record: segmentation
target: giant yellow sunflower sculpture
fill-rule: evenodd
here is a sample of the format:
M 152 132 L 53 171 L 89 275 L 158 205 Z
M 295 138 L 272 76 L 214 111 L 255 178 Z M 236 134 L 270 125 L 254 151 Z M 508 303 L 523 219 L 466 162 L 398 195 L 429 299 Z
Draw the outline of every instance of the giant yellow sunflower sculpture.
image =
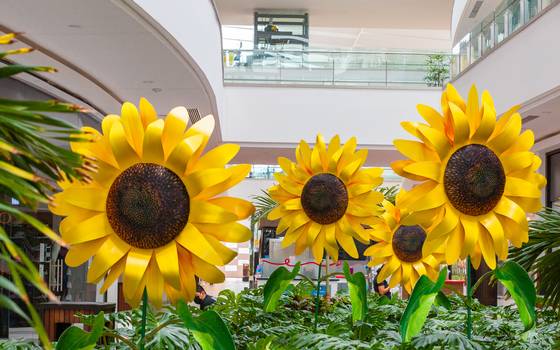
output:
M 372 266 L 383 264 L 383 267 L 377 277 L 377 281 L 383 281 L 390 276 L 389 289 L 401 283 L 405 290 L 410 294 L 420 276 L 426 275 L 433 280 L 437 279 L 440 265 L 444 259 L 444 246 L 439 246 L 431 254 L 423 255 L 423 247 L 430 225 L 429 221 L 415 224 L 410 224 L 407 219 L 407 203 L 408 199 L 405 190 L 401 189 L 397 196 L 395 205 L 386 200 L 382 202 L 385 210 L 382 216 L 384 222 L 374 225 L 370 232 L 375 243 L 365 251 L 364 255 L 373 257 L 367 265 Z
M 535 138 L 530 129 L 521 133 L 522 121 L 517 111 L 519 105 L 512 108 L 497 119 L 493 101 L 489 93 L 485 91 L 480 102 L 475 86 L 470 89 L 468 102 L 464 101 L 450 83 L 442 95 L 442 115 L 429 106 L 418 105 L 418 111 L 428 124 L 407 122 L 402 123 L 403 127 L 421 141 L 396 140 L 395 145 L 399 151 L 410 159 L 393 162 L 392 167 L 397 173 L 410 179 L 421 181 L 409 194 L 416 200 L 411 202 L 408 209 L 421 216 L 434 215 L 439 223 L 428 235 L 425 253 L 440 245 L 444 245 L 447 263 L 451 264 L 461 257 L 471 256 L 474 266 L 478 267 L 482 257 L 492 270 L 496 265 L 496 258 L 505 259 L 508 253 L 508 241 L 518 247 L 528 240 L 528 225 L 525 212 L 535 212 L 541 207 L 540 190 L 545 184 L 545 178 L 536 172 L 542 162 L 531 150 Z
M 187 129 L 188 113 L 184 107 L 173 108 L 165 119 L 158 119 L 156 112 L 146 99 L 141 99 L 139 111 L 132 103 L 123 103 L 121 116 L 109 115 L 102 122 L 102 133 L 88 127 L 83 128 L 92 141 L 71 143 L 72 150 L 95 159 L 98 168 L 89 183 L 60 183 L 63 191 L 54 195 L 54 200 L 50 208 L 53 213 L 67 217 L 59 224 L 62 237 L 70 246 L 65 262 L 70 266 L 78 266 L 94 256 L 87 275 L 88 282 L 95 283 L 105 279 L 101 291 L 105 291 L 119 276 L 123 275 L 123 290 L 127 302 L 134 306 L 138 304 L 146 287 L 151 303 L 160 306 L 164 292 L 173 301 L 179 298 L 193 300 L 195 292 L 195 276 L 212 283 L 224 281 L 224 274 L 215 266 L 226 264 L 237 255 L 220 242 L 242 242 L 251 238 L 251 231 L 236 221 L 249 217 L 254 208 L 249 202 L 236 198 L 216 196 L 241 181 L 251 169 L 247 164 L 225 168 L 225 164 L 235 156 L 239 149 L 237 145 L 228 144 L 222 145 L 202 155 L 214 127 L 214 117 L 207 116 Z
M 267 216 L 271 220 L 281 219 L 276 232 L 287 231 L 281 245 L 285 247 L 295 243 L 295 252 L 299 255 L 309 246 L 317 263 L 321 261 L 325 250 L 336 261 L 338 257 L 338 244 L 352 257 L 359 257 L 354 238 L 364 243 L 369 243 L 369 233 L 361 225 L 371 225 L 380 221 L 378 216 L 382 211 L 378 204 L 382 202 L 383 194 L 372 190 L 382 182 L 381 168 L 361 168 L 367 159 L 367 150 L 356 151 L 356 139 L 352 138 L 342 146 L 338 135 L 333 137 L 327 147 L 322 136 L 318 135 L 313 150 L 303 139 L 296 149 L 297 163 L 281 156 L 278 161 L 284 173 L 274 174 L 279 184 L 270 188 L 269 195 L 280 204 Z

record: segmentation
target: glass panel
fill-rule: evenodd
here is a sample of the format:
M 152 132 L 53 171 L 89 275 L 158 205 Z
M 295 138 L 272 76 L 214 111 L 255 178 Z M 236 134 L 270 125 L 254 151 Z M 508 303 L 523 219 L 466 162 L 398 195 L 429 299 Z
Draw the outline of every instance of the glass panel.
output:
M 468 34 L 460 43 L 459 55 L 460 59 L 460 65 L 461 71 L 465 69 L 471 63 L 470 58 L 470 51 L 469 46 L 470 34 Z
M 539 0 L 523 0 L 525 1 L 524 5 L 525 15 L 525 22 L 527 22 L 537 15 L 538 11 L 539 11 L 538 4 Z
M 507 12 L 508 20 L 508 35 L 513 32 L 517 30 L 523 23 L 522 24 L 521 9 L 521 1 L 517 0 L 511 3 L 506 11 Z
M 482 36 L 480 32 L 476 33 L 471 34 L 471 42 L 470 40 L 471 46 L 471 62 L 473 62 L 478 59 L 481 55 L 481 38 Z
M 506 14 L 507 10 L 505 10 L 500 13 L 496 15 L 495 20 L 494 26 L 495 36 L 495 43 L 499 43 L 504 40 L 507 36 L 507 30 L 506 26 L 507 22 L 506 19 L 507 15 Z
M 482 51 L 483 55 L 485 53 L 494 46 L 494 35 L 493 33 L 494 27 L 491 23 L 482 29 Z
M 543 9 L 547 7 L 551 4 L 553 0 L 541 0 L 541 8 Z

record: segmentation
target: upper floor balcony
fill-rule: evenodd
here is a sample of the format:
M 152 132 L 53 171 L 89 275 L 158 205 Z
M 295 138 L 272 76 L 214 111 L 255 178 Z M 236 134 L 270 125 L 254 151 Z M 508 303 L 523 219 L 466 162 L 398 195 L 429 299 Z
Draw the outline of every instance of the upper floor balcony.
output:
M 224 81 L 228 83 L 277 84 L 330 86 L 342 87 L 347 86 L 380 87 L 411 88 L 436 87 L 441 86 L 449 77 L 449 65 L 454 59 L 449 54 L 414 52 L 373 52 L 351 51 L 297 50 L 224 50 Z

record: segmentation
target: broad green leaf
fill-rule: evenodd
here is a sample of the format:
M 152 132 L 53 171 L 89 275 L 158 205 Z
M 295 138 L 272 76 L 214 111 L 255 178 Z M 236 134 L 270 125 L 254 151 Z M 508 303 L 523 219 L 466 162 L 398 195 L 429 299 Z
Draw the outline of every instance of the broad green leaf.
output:
M 188 307 L 183 301 L 179 301 L 177 307 L 177 312 L 187 328 L 191 331 L 194 337 L 203 350 L 235 350 L 235 346 L 230 332 L 223 320 L 216 311 L 210 310 L 203 312 L 199 317 L 195 318 L 192 315 Z
M 536 314 L 535 310 L 536 296 L 536 290 L 533 282 L 526 271 L 516 262 L 507 260 L 502 266 L 496 268 L 493 275 L 504 285 L 516 303 L 520 317 L 525 327 L 526 331 L 534 327 L 536 322 Z
M 438 293 L 444 284 L 447 274 L 447 269 L 442 269 L 435 284 L 427 276 L 423 275 L 417 282 L 410 297 L 408 304 L 404 312 L 400 322 L 400 331 L 403 342 L 409 342 L 415 335 L 419 333 L 423 326 Z
M 277 304 L 281 296 L 290 284 L 292 280 L 296 277 L 299 272 L 300 268 L 300 261 L 294 267 L 291 272 L 284 267 L 283 266 L 276 269 L 270 276 L 264 288 L 264 300 L 263 305 L 264 311 L 269 312 L 276 310 Z
M 79 350 L 89 350 L 94 349 L 97 342 L 103 333 L 105 320 L 103 311 L 95 316 L 92 326 L 92 332 L 87 332 L 76 326 L 71 326 L 62 333 L 56 345 L 56 350 L 74 349 Z
M 446 295 L 441 291 L 439 291 L 435 299 L 435 304 L 439 306 L 441 306 L 449 310 L 451 309 L 451 303 Z
M 360 272 L 352 274 L 351 273 L 347 262 L 344 262 L 343 268 L 345 277 L 348 283 L 348 287 L 352 306 L 352 318 L 354 322 L 365 319 L 367 312 L 367 290 L 366 283 L 364 275 Z

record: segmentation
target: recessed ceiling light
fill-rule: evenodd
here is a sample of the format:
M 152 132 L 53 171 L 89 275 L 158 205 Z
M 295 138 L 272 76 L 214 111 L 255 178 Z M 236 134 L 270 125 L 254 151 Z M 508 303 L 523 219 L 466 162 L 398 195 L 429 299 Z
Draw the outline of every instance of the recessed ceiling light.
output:
M 82 28 L 82 26 L 78 24 L 69 24 L 68 27 L 71 28 Z
M 155 82 L 152 80 L 145 80 L 141 82 L 144 84 L 151 84 Z
M 543 111 L 540 113 L 545 114 L 550 114 L 553 112 L 551 111 Z
M 154 93 L 158 93 L 162 91 L 162 89 L 160 88 L 152 88 L 152 90 Z

